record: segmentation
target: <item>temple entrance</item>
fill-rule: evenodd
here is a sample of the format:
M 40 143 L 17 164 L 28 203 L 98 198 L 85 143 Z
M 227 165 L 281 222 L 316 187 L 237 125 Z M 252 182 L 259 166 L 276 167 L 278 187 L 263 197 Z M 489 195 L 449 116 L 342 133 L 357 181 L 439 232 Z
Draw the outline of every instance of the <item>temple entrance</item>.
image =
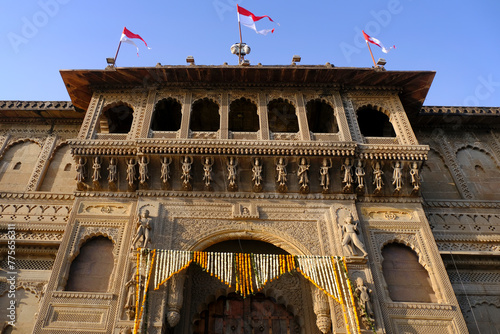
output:
M 259 333 L 268 334 L 287 334 L 300 333 L 300 326 L 294 318 L 293 314 L 287 311 L 283 305 L 277 304 L 272 298 L 266 297 L 263 293 L 258 293 L 244 299 L 239 295 L 231 292 L 228 296 L 221 296 L 216 301 L 209 304 L 207 309 L 200 313 L 200 318 L 194 325 L 194 334 L 255 334 Z

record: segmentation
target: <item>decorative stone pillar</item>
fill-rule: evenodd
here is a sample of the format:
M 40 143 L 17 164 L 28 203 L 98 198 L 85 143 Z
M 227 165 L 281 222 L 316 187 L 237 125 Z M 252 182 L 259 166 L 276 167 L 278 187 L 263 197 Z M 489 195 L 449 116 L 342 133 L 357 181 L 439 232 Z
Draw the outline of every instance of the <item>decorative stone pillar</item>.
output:
M 327 296 L 322 291 L 315 287 L 312 287 L 313 305 L 314 312 L 316 315 L 316 324 L 321 332 L 321 333 L 325 334 L 330 333 L 332 323 L 330 315 L 330 308 L 328 303 Z
M 102 95 L 97 93 L 94 93 L 84 119 L 78 135 L 78 139 L 91 139 L 95 131 L 96 125 L 103 107 L 104 103 L 104 99 Z
M 349 130 L 349 125 L 346 114 L 346 110 L 344 108 L 343 102 L 339 92 L 333 92 L 333 96 L 334 104 L 335 111 L 334 112 L 338 123 L 339 129 L 339 140 L 344 141 L 353 141 L 352 136 Z
M 265 93 L 259 93 L 258 98 L 258 116 L 259 114 L 260 138 L 262 140 L 268 140 L 270 139 L 269 130 L 268 113 L 267 106 L 267 101 Z
M 145 108 L 141 108 L 138 112 L 136 118 L 137 118 L 136 127 L 137 131 L 135 131 L 136 135 L 136 138 L 147 138 L 148 136 L 151 125 L 151 121 L 155 105 L 157 92 L 156 89 L 151 89 L 148 93 L 147 100 Z
M 229 119 L 229 96 L 227 92 L 223 92 L 222 94 L 221 101 L 221 107 L 219 111 L 220 115 L 220 139 L 228 139 L 229 137 L 229 132 L 228 125 Z
M 4 153 L 5 147 L 6 147 L 8 142 L 10 138 L 10 135 L 8 134 L 4 134 L 0 136 L 0 157 L 2 157 Z
M 186 275 L 180 273 L 175 275 L 170 279 L 169 284 L 169 292 L 167 306 L 167 321 L 171 327 L 175 327 L 179 323 L 180 319 L 180 311 L 182 307 L 183 301 L 183 291 Z
M 184 102 L 182 106 L 182 112 L 181 125 L 179 134 L 179 138 L 183 138 L 184 139 L 189 137 L 189 131 L 190 117 L 192 102 L 192 94 L 193 93 L 189 92 L 185 94 L 184 98 Z
M 43 179 L 43 177 L 50 163 L 48 160 L 52 153 L 56 144 L 57 135 L 49 135 L 46 139 L 43 145 L 41 152 L 35 165 L 35 167 L 30 178 L 27 186 L 26 191 L 36 191 Z
M 299 130 L 301 140 L 310 141 L 311 139 L 310 133 L 307 120 L 307 115 L 302 94 L 296 94 L 295 96 L 297 105 L 296 114 L 298 120 Z

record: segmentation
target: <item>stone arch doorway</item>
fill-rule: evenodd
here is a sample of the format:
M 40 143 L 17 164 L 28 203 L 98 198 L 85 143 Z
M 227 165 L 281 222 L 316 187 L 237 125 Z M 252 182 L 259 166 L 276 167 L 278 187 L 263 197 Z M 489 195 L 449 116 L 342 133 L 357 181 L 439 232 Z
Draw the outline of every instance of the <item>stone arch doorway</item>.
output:
M 235 293 L 235 286 L 229 287 L 213 276 L 204 271 L 198 265 L 190 265 L 184 275 L 184 278 L 178 278 L 182 283 L 185 277 L 183 305 L 179 315 L 181 321 L 173 328 L 168 328 L 166 333 L 208 333 L 212 334 L 253 333 L 319 333 L 315 324 L 316 315 L 313 310 L 313 297 L 311 293 L 311 284 L 298 272 L 288 273 L 266 284 L 263 289 L 244 299 L 239 294 Z M 278 254 L 289 254 L 286 250 L 264 241 L 252 239 L 230 239 L 215 243 L 203 248 L 197 248 L 209 252 L 218 252 Z M 171 325 L 171 320 L 167 311 L 167 323 Z
M 196 321 L 193 327 L 193 334 L 208 334 L 229 333 L 252 334 L 256 333 L 271 334 L 283 334 L 300 333 L 300 326 L 292 313 L 288 311 L 284 305 L 278 304 L 272 297 L 267 297 L 262 293 L 258 293 L 244 299 L 239 295 L 235 293 L 231 293 L 226 296 L 221 296 L 215 301 L 209 304 L 207 308 L 200 313 L 200 319 Z

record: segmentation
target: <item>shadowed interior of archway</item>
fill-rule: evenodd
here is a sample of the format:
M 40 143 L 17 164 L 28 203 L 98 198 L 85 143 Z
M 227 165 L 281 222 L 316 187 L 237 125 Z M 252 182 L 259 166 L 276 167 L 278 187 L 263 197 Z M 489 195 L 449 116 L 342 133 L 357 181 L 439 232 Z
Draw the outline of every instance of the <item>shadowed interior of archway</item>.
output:
M 282 249 L 276 246 L 266 242 L 256 240 L 236 239 L 234 240 L 228 240 L 217 243 L 208 247 L 202 251 L 209 252 L 223 252 L 242 253 L 265 254 L 290 254 Z

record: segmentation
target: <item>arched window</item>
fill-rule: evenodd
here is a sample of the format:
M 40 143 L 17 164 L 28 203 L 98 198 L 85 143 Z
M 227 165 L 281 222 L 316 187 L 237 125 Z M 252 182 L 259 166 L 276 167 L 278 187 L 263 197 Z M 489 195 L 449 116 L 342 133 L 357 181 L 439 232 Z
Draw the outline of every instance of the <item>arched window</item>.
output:
M 306 105 L 307 117 L 309 128 L 309 130 L 315 133 L 338 133 L 338 127 L 334 113 L 333 108 L 327 103 L 323 101 L 319 100 L 310 100 Z
M 230 104 L 229 111 L 229 130 L 236 132 L 238 131 L 243 132 L 255 132 L 259 130 L 259 118 L 257 112 L 257 106 L 249 100 L 244 98 L 241 98 L 234 101 Z
M 105 109 L 104 110 L 101 116 L 99 125 L 99 133 L 112 133 L 125 134 L 130 131 L 133 119 L 133 109 L 125 104 L 120 104 L 116 105 L 113 105 Z
M 410 248 L 404 245 L 397 243 L 392 243 L 385 246 L 382 251 L 383 260 L 382 267 L 384 277 L 388 287 L 390 298 L 396 302 L 438 302 L 431 284 L 429 275 L 425 268 L 419 263 L 417 254 Z
M 369 107 L 363 107 L 357 111 L 357 117 L 359 126 L 361 132 L 364 137 L 396 137 L 394 129 L 390 121 L 388 116 L 382 112 Z
M 206 98 L 195 101 L 193 104 L 192 109 L 190 123 L 190 129 L 193 131 L 218 131 L 220 126 L 219 105 L 213 101 L 207 98 Z
M 281 98 L 270 101 L 268 107 L 269 128 L 271 132 L 287 132 L 291 133 L 299 131 L 298 120 L 296 115 L 295 108 L 291 103 Z
M 113 250 L 113 245 L 112 241 L 105 237 L 96 237 L 89 240 L 80 248 L 80 252 L 71 265 L 65 290 L 70 291 L 95 292 L 107 292 L 109 281 L 114 265 Z
M 158 101 L 155 107 L 154 112 L 152 117 L 151 128 L 154 131 L 176 131 L 180 129 L 182 115 L 181 110 L 182 106 L 178 101 L 172 98 L 163 99 Z

